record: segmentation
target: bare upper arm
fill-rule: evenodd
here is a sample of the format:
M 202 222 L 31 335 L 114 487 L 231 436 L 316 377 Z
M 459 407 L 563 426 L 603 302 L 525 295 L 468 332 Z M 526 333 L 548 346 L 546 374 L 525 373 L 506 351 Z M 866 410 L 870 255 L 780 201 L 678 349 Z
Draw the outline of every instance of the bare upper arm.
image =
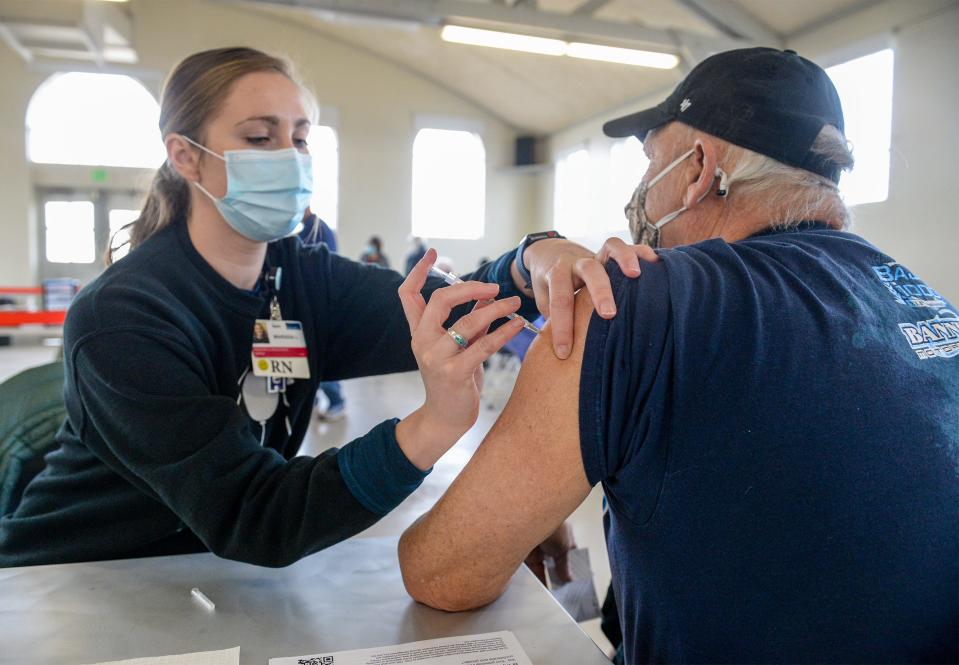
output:
M 433 509 L 405 533 L 400 548 L 400 560 L 408 590 L 417 600 L 446 609 L 464 609 L 493 601 L 530 550 L 544 540 L 580 504 L 590 490 L 580 452 L 579 421 L 579 384 L 585 338 L 593 307 L 585 291 L 577 298 L 574 349 L 566 361 L 554 357 L 548 326 L 530 348 L 509 403 L 466 468 Z

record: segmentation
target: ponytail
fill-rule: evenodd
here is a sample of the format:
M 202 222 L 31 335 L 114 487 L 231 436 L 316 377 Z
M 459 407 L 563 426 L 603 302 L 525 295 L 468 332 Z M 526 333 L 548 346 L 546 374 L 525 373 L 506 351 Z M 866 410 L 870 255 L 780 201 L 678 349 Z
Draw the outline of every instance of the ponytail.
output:
M 106 264 L 111 265 L 114 261 L 114 253 L 127 246 L 132 249 L 141 244 L 148 238 L 178 219 L 185 219 L 189 213 L 190 195 L 188 183 L 165 161 L 156 172 L 138 218 L 120 229 L 110 239 L 105 258 Z M 129 231 L 129 239 L 117 245 L 114 244 L 116 236 L 124 231 Z

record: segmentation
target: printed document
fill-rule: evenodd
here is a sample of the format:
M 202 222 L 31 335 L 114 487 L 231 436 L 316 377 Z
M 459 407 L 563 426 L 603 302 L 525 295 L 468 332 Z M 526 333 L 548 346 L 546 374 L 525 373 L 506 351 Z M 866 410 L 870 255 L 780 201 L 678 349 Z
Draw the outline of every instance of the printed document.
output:
M 391 646 L 295 657 L 271 659 L 269 665 L 400 665 L 412 664 L 435 665 L 533 665 L 512 632 L 506 631 L 494 633 L 420 641 Z

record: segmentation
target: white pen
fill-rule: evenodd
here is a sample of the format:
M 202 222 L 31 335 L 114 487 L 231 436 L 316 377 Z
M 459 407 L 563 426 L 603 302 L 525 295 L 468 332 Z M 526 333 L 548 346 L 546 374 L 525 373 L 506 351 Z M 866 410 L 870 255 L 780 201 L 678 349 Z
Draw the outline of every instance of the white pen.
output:
M 215 610 L 215 604 L 201 591 L 197 587 L 191 588 L 191 595 L 198 601 L 207 609 L 211 611 Z
M 447 284 L 451 285 L 463 283 L 463 280 L 453 273 L 445 271 L 434 265 L 430 269 L 431 274 L 444 280 Z M 506 318 L 513 319 L 520 319 L 524 323 L 524 328 L 536 334 L 541 333 L 540 329 L 523 317 L 515 313 L 509 313 Z M 491 299 L 486 302 L 492 303 L 495 299 Z

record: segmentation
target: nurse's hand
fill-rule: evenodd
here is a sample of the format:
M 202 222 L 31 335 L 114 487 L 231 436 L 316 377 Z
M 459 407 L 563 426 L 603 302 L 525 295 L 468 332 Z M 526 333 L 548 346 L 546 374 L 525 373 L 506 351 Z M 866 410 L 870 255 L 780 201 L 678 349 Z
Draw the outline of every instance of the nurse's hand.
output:
M 406 418 L 397 426 L 396 435 L 400 447 L 411 462 L 422 470 L 429 469 L 475 423 L 479 412 L 483 362 L 501 348 L 523 328 L 522 321 L 516 319 L 508 322 L 491 333 L 486 332 L 492 323 L 519 309 L 521 302 L 517 296 L 488 304 L 481 302 L 496 297 L 499 285 L 476 282 L 467 282 L 439 289 L 433 293 L 428 304 L 420 293 L 437 255 L 432 248 L 416 265 L 398 291 L 412 335 L 412 348 L 425 385 L 426 400 L 422 407 Z M 480 301 L 472 312 L 456 321 L 450 328 L 468 341 L 467 349 L 462 348 L 443 326 L 453 308 L 469 301 Z
M 609 260 L 616 261 L 625 276 L 633 278 L 640 276 L 639 259 L 656 262 L 659 258 L 650 247 L 645 245 L 630 245 L 617 238 L 610 238 L 596 254 L 582 246 L 564 239 L 544 239 L 529 245 L 524 252 L 524 261 L 532 277 L 532 294 L 539 310 L 551 323 L 554 352 L 559 359 L 568 359 L 573 343 L 573 307 L 575 291 L 584 287 L 588 290 L 594 307 L 602 318 L 610 319 L 616 315 L 616 307 L 609 278 L 604 265 Z M 514 263 L 512 270 L 513 278 L 519 288 L 525 287 Z

